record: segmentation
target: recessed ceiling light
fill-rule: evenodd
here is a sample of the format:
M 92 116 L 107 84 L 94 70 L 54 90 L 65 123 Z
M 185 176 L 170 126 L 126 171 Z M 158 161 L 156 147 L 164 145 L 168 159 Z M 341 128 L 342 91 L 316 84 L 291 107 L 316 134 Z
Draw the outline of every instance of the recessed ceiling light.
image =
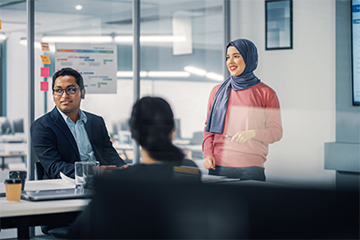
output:
M 0 34 L 0 41 L 5 40 L 7 38 L 6 35 L 2 34 Z
M 103 43 L 107 42 L 109 43 L 113 41 L 113 38 L 110 36 L 44 36 L 46 37 L 42 37 L 42 41 L 45 42 L 60 42 L 87 43 L 97 43 L 95 42 Z
M 206 74 L 206 77 L 210 79 L 212 79 L 218 81 L 223 81 L 224 79 L 225 78 L 221 75 L 211 72 L 210 72 Z
M 81 5 L 77 5 L 76 4 L 75 9 L 80 11 L 81 9 L 82 11 L 83 6 Z
M 183 68 L 185 69 L 184 70 L 188 72 L 192 73 L 196 75 L 203 76 L 205 76 L 207 72 L 205 70 L 191 66 L 187 66 Z

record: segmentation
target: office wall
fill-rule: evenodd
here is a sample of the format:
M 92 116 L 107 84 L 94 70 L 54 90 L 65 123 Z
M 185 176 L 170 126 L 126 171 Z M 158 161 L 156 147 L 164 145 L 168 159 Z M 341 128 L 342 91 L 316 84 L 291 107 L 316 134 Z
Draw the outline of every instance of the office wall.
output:
M 331 170 L 336 170 L 336 188 L 340 189 L 344 188 L 349 189 L 359 189 L 360 181 L 360 108 L 352 105 L 352 95 L 351 50 L 351 26 L 350 22 L 351 16 L 351 0 L 337 0 L 336 3 L 336 87 L 336 142 L 325 143 L 325 168 Z
M 258 47 L 259 57 L 259 63 L 256 75 L 277 92 L 280 101 L 284 133 L 282 140 L 277 143 L 270 145 L 268 159 L 265 165 L 268 181 L 282 181 L 295 184 L 309 184 L 330 187 L 334 187 L 335 175 L 334 171 L 324 169 L 324 143 L 335 141 L 335 0 L 293 0 L 293 50 L 279 50 L 265 51 L 265 2 L 260 0 L 232 0 L 231 5 L 231 39 L 246 38 L 253 40 Z
M 26 46 L 19 45 L 20 39 L 25 36 L 21 31 L 17 32 L 15 31 L 8 35 L 7 42 L 7 52 L 6 67 L 7 77 L 6 81 L 7 87 L 7 99 L 6 103 L 7 107 L 7 117 L 11 119 L 16 118 L 23 118 L 28 115 L 28 87 L 27 50 Z M 27 129 L 27 124 L 24 129 Z

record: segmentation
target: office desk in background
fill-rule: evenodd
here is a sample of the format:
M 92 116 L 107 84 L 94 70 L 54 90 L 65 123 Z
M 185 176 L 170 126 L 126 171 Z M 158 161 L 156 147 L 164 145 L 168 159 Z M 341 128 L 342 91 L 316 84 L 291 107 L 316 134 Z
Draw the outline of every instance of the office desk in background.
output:
M 26 164 L 26 158 L 27 154 L 20 154 L 4 153 L 0 153 L 1 163 L 1 169 L 4 170 L 6 166 L 5 164 L 5 160 L 6 158 L 10 158 L 21 157 L 22 161 L 22 162 Z
M 123 144 L 116 142 L 113 145 L 116 150 L 121 158 L 126 162 L 124 163 L 131 164 L 133 161 L 133 145 L 131 144 Z
M 52 221 L 52 220 L 61 218 L 65 221 L 67 219 L 72 219 L 80 213 L 87 205 L 90 201 L 90 199 L 71 199 L 65 200 L 45 201 L 33 202 L 25 200 L 20 200 L 20 202 L 8 202 L 5 197 L 0 197 L 0 219 L 1 229 L 12 228 L 17 228 L 18 239 L 29 239 L 29 227 L 45 225 Z M 59 189 L 70 188 L 74 187 L 74 184 L 70 184 L 61 179 L 56 179 L 54 180 L 26 181 L 25 186 L 25 190 L 36 190 Z M 5 190 L 4 183 L 0 183 L 0 192 L 4 194 Z
M 11 134 L 9 135 L 0 135 L 0 148 L 1 168 L 3 171 L 6 167 L 6 163 L 5 160 L 9 158 L 21 158 L 23 165 L 26 166 L 27 148 L 26 136 L 23 134 Z M 8 168 L 10 169 L 9 165 Z

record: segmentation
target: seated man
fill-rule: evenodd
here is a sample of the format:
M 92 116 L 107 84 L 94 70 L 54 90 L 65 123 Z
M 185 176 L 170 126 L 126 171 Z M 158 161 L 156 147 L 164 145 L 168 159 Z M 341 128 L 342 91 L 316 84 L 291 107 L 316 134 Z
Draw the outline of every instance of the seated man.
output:
M 53 96 L 56 107 L 50 112 L 36 120 L 31 126 L 31 137 L 34 150 L 37 156 L 44 168 L 44 179 L 53 179 L 60 178 L 60 172 L 70 177 L 75 178 L 74 164 L 77 161 L 99 161 L 100 165 L 100 171 L 115 168 L 128 166 L 120 157 L 112 145 L 103 118 L 99 116 L 80 110 L 81 101 L 85 98 L 85 90 L 82 76 L 75 70 L 71 68 L 63 68 L 54 74 L 52 84 Z

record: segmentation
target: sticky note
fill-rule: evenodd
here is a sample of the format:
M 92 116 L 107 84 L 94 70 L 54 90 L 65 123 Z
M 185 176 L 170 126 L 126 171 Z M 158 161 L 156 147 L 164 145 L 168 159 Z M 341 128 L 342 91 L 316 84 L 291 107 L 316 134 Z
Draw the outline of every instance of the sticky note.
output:
M 48 82 L 47 81 L 43 81 L 39 84 L 41 84 L 40 88 L 42 88 L 39 90 L 44 91 L 48 91 Z
M 45 64 L 51 64 L 50 60 L 48 55 L 41 55 L 42 63 Z
M 49 44 L 50 43 L 42 42 L 41 41 L 41 45 L 42 51 L 50 51 Z
M 49 77 L 49 68 L 47 67 L 42 67 L 41 70 L 41 77 Z
M 1 19 L 0 21 L 0 30 L 1 28 Z

